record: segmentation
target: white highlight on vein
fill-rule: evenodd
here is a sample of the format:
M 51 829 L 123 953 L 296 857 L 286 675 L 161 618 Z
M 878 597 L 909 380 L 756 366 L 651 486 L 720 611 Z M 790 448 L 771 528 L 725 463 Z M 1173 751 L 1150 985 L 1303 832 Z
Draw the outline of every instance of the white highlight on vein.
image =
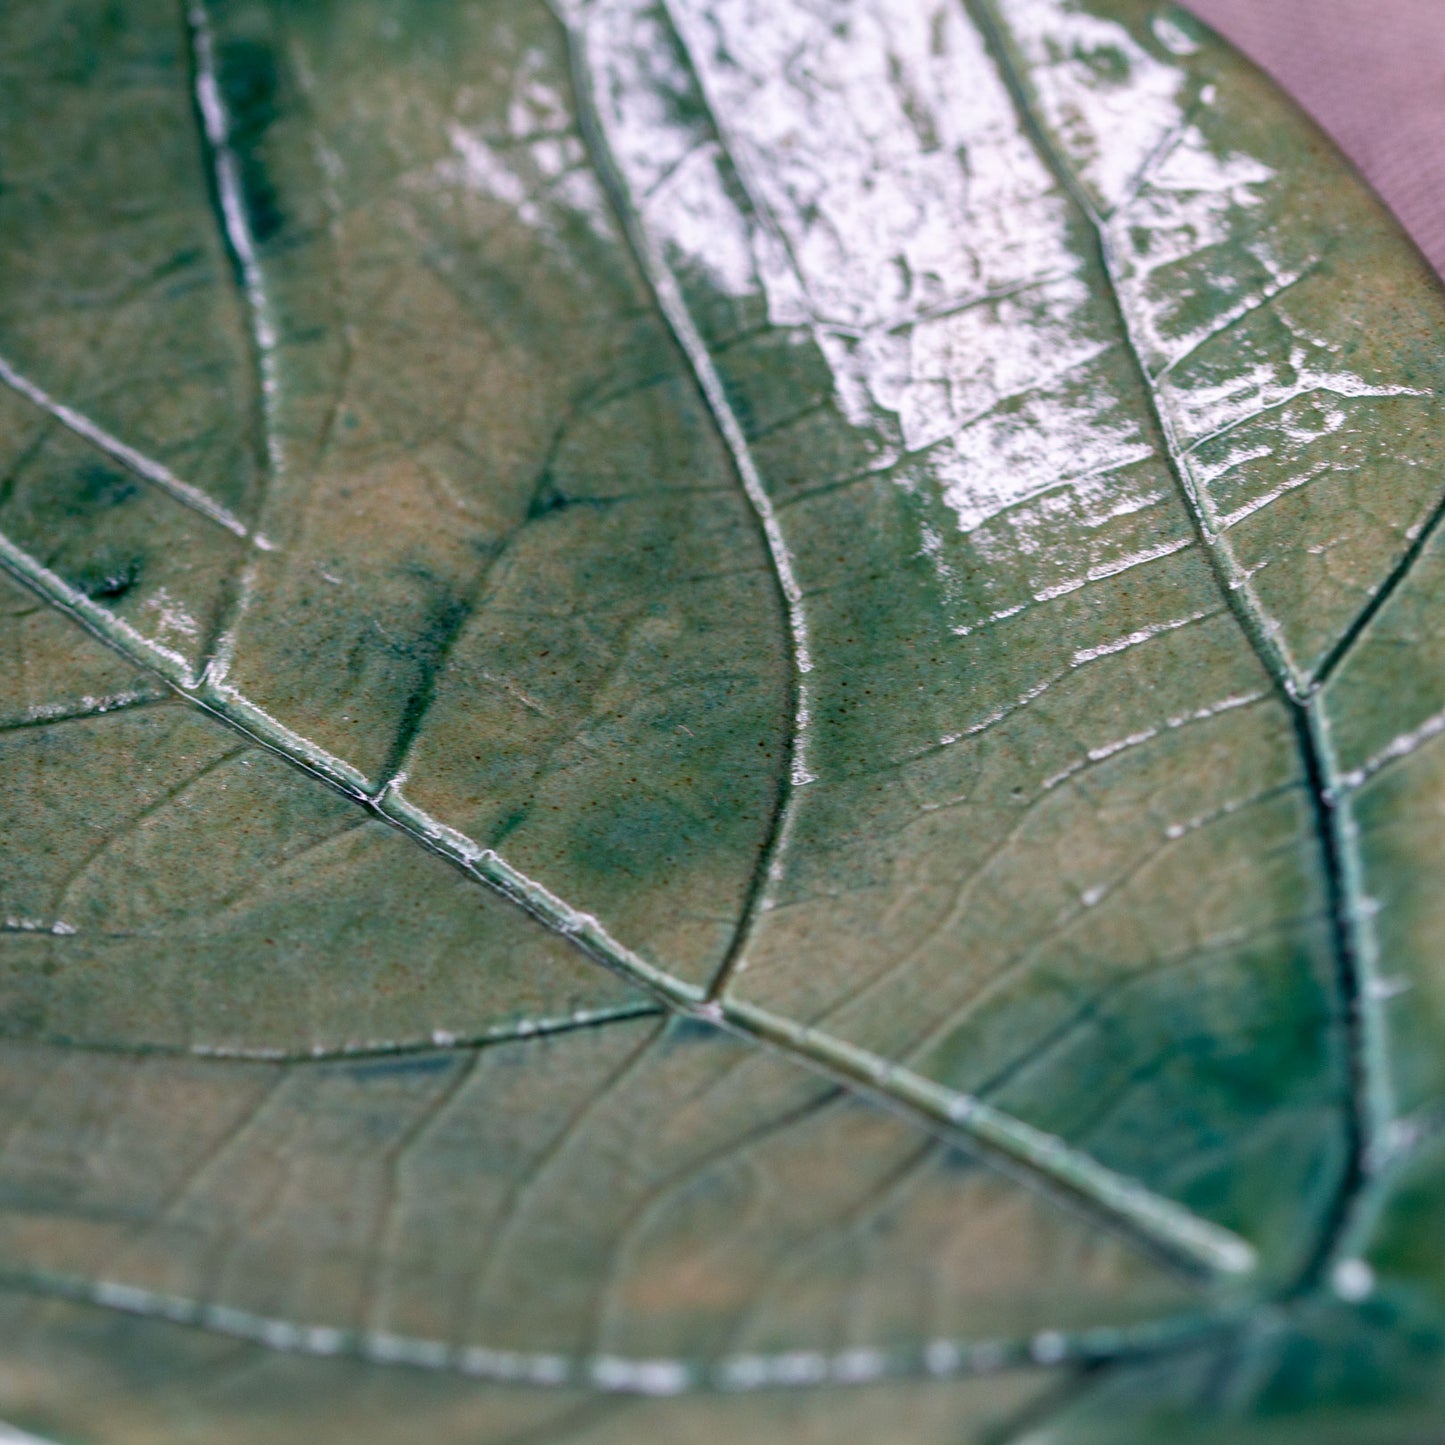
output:
M 630 213 L 623 219 L 660 309 L 686 357 L 732 459 L 747 498 L 763 532 L 773 570 L 784 599 L 796 672 L 799 676 L 791 784 L 797 788 L 815 780 L 805 761 L 811 716 L 806 683 L 801 680 L 813 669 L 808 622 L 794 560 L 772 502 L 706 345 L 698 331 L 676 278 L 647 231 Z M 585 52 L 580 58 L 580 69 L 588 68 Z M 612 137 L 602 137 L 609 146 Z
M 1433 716 L 1416 728 L 1399 736 L 1360 766 L 1340 776 L 1339 786 L 1346 789 L 1356 788 L 1390 764 L 1408 756 L 1420 747 L 1445 731 L 1445 711 Z
M 1055 682 L 1059 681 L 1062 674 L 1056 674 L 1035 685 L 1013 701 L 998 708 L 960 731 L 943 735 L 938 740 L 937 747 L 950 747 L 965 738 L 982 733 L 1028 705 L 1046 692 Z M 930 811 L 945 804 L 925 805 L 924 811 Z
M 1245 378 L 1234 378 L 1212 387 L 1199 386 L 1180 392 L 1180 409 L 1191 417 L 1206 415 L 1211 410 L 1224 413 L 1228 418 L 1192 439 L 1184 449 L 1184 455 L 1192 455 L 1211 442 L 1299 400 L 1324 392 L 1344 399 L 1373 399 L 1403 396 L 1428 397 L 1431 391 L 1398 384 L 1372 384 L 1350 372 L 1323 372 L 1312 367 L 1302 348 L 1293 348 L 1287 366 L 1299 379 L 1289 387 L 1271 387 L 1268 369 L 1261 363 Z M 1244 381 L 1252 382 L 1261 404 L 1251 410 L 1247 405 L 1230 408 Z
M 1316 463 L 1301 473 L 1287 478 L 1276 486 L 1256 496 L 1231 512 L 1219 514 L 1217 518 L 1217 532 L 1221 534 L 1268 506 L 1286 494 L 1336 469 L 1335 464 L 1326 459 Z M 1267 457 L 1273 455 L 1273 449 L 1268 446 L 1253 452 L 1250 459 Z
M 1205 610 L 1179 618 L 1146 626 L 1114 640 L 1094 647 L 1076 650 L 1069 665 L 1075 668 L 1103 657 L 1128 650 L 1162 634 L 1179 629 L 1216 614 L 1214 610 Z
M 0 720 L 0 729 L 17 723 L 40 724 L 89 718 L 155 701 L 156 694 L 144 690 L 133 689 L 101 696 L 87 694 L 70 702 L 43 703 L 26 707 L 19 716 Z
M 461 1034 L 437 1027 L 421 1039 L 412 1038 L 350 1041 L 339 1045 L 314 1045 L 307 1051 L 198 1043 L 189 1045 L 185 1051 L 195 1057 L 267 1063 L 296 1063 L 408 1053 L 479 1048 L 503 1042 L 519 1041 L 601 1024 L 653 1016 L 661 1011 L 657 1005 L 638 1004 L 592 1009 L 581 1009 L 562 1014 L 525 1017 L 477 1032 Z M 51 932 L 75 932 L 66 925 L 57 925 Z
M 598 1356 L 591 1361 L 586 1373 L 590 1383 L 603 1390 L 627 1392 L 658 1396 L 675 1395 L 685 1390 L 690 1383 L 691 1373 L 684 1361 L 669 1359 L 631 1359 L 615 1356 Z
M 249 537 L 247 526 L 226 508 L 197 487 L 182 480 L 162 464 L 146 456 L 102 428 L 78 411 L 53 397 L 41 387 L 17 371 L 9 362 L 0 357 L 0 381 L 45 411 L 73 433 L 94 445 L 133 472 L 172 496 L 175 500 L 242 538 Z M 264 549 L 271 544 L 256 536 L 254 543 Z
M 562 1353 L 452 1344 L 439 1339 L 318 1324 L 305 1324 L 108 1280 L 92 1282 L 71 1275 L 9 1275 L 3 1282 L 43 1297 L 67 1299 L 141 1317 L 190 1326 L 285 1353 L 322 1358 L 350 1357 L 385 1365 L 398 1364 L 517 1385 L 590 1387 L 606 1393 L 667 1397 L 706 1387 L 736 1394 L 769 1387 L 802 1388 L 830 1383 L 854 1384 L 926 1374 L 938 1378 L 989 1373 L 1016 1362 L 1055 1365 L 1102 1351 L 1168 1342 L 1193 1331 L 1185 1319 L 1118 1328 L 1085 1329 L 1070 1334 L 1050 1329 L 1021 1340 L 997 1338 L 974 1341 L 938 1338 L 912 1348 L 848 1347 L 838 1351 L 798 1350 L 726 1355 L 713 1361 L 600 1354 L 569 1357 Z M 34 1437 L 16 1435 L 18 1445 L 34 1445 Z M 9 1445 L 4 1425 L 0 1423 L 0 1445 Z
M 738 1030 L 793 1051 L 795 1056 L 918 1111 L 924 1117 L 958 1126 L 979 1147 L 1061 1183 L 1106 1212 L 1218 1273 L 1243 1275 L 1255 1266 L 1255 1251 L 1246 1241 L 1129 1178 L 1120 1175 L 1058 1137 L 998 1109 L 974 1095 L 957 1093 L 910 1069 L 808 1025 L 796 1023 L 740 1001 L 726 1008 L 727 1021 Z
M 7 916 L 0 924 L 0 933 L 13 933 L 61 936 L 71 936 L 76 934 L 77 930 L 74 926 L 62 920 L 48 921 L 16 916 Z
M 1059 1331 L 1043 1331 L 1034 1337 L 1030 1346 L 1030 1354 L 1037 1363 L 1044 1365 L 1051 1365 L 1060 1363 L 1067 1358 L 1069 1351 L 1067 1338 Z
M 673 274 L 655 253 L 648 238 L 637 228 L 637 243 L 651 272 L 649 279 L 658 298 L 658 302 L 687 357 L 733 459 L 748 500 L 758 518 L 786 607 L 796 670 L 801 676 L 813 671 L 808 624 L 794 562 L 773 505 L 707 348 L 696 328 Z M 792 783 L 799 787 L 815 779 L 807 768 L 805 748 L 810 722 L 807 687 L 799 680 Z
M 1388 978 L 1376 976 L 1368 981 L 1366 988 L 1369 998 L 1378 1002 L 1388 1002 L 1413 990 L 1415 986 L 1414 981 L 1404 977 Z M 1372 911 L 1378 912 L 1378 906 Z
M 811 703 L 807 677 L 813 668 L 808 622 L 794 560 L 772 502 L 713 360 L 696 326 L 676 278 L 652 238 L 635 213 L 623 205 L 618 212 L 662 315 L 687 359 L 721 437 L 728 450 L 748 502 L 760 526 L 787 617 L 796 689 L 787 795 L 782 799 L 780 824 L 765 864 L 765 885 L 760 896 L 758 912 L 766 908 L 774 876 L 773 871 L 787 828 L 795 791 L 816 780 L 807 760 L 811 735 Z M 588 45 L 580 30 L 563 22 L 575 48 L 574 67 L 579 76 L 579 92 L 591 93 Z M 599 146 L 607 151 L 603 164 L 615 167 L 600 111 L 594 104 Z M 626 184 L 619 174 L 617 185 Z
M 1230 696 L 1186 714 L 1171 716 L 1161 727 L 1151 727 L 1122 738 L 1090 748 L 1084 755 L 1044 781 L 1041 791 L 1050 791 L 1092 764 L 1102 762 L 1128 749 L 1143 745 L 1168 730 L 1175 730 L 1260 701 L 1269 696 L 1265 691 L 1256 691 Z M 1171 825 L 1165 836 L 1176 837 L 1189 830 L 1187 826 Z
M 1232 799 L 1215 808 L 1196 814 L 1181 822 L 1175 822 L 1165 826 L 1164 835 L 1170 841 L 1176 841 L 1194 832 L 1229 818 L 1255 805 L 1260 799 L 1246 797 Z
M 195 681 L 185 657 L 143 634 L 124 619 L 100 606 L 84 593 L 38 562 L 4 535 L 0 533 L 0 564 L 39 590 L 60 608 L 85 621 L 94 630 L 142 665 L 157 671 L 174 685 L 195 687 Z
M 1183 27 L 1180 23 L 1166 13 L 1160 13 L 1154 17 L 1151 26 L 1156 38 L 1173 54 L 1182 57 L 1195 53 L 1199 48 L 1199 44 Z
M 294 759 L 358 799 L 368 800 L 367 779 L 360 770 L 282 723 L 252 702 L 234 686 L 220 681 L 214 669 L 209 667 L 201 680 L 189 677 L 179 684 L 181 690 L 204 707 L 218 712 L 241 731 L 248 732 L 266 745 Z
M 1090 583 L 1117 576 L 1134 568 L 1177 553 L 1193 545 L 1194 539 L 1187 536 L 1127 554 L 1112 561 L 1095 565 L 1079 577 L 1041 589 L 1033 599 L 1038 602 L 1050 601 L 1077 590 Z
M 272 413 L 279 387 L 274 364 L 279 335 L 266 290 L 245 206 L 240 163 L 230 141 L 230 127 L 216 70 L 213 38 L 204 0 L 193 0 L 188 13 L 192 31 L 197 105 L 213 161 L 215 183 L 227 239 L 241 273 L 260 376 L 267 459 L 273 475 L 284 469 Z

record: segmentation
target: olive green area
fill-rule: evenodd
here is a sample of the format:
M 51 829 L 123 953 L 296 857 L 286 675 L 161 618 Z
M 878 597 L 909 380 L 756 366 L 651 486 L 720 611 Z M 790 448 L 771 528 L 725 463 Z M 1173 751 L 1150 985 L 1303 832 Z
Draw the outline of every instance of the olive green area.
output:
M 164 1315 L 171 1301 L 206 1301 L 205 1323 L 233 1336 L 265 1332 L 312 1354 L 344 1349 L 470 1367 L 534 1383 L 627 1384 L 646 1390 L 650 1360 L 657 1390 L 748 1380 L 749 1362 L 814 1357 L 893 1374 L 920 1355 L 916 1321 L 928 1315 L 940 1337 L 1002 1347 L 1047 1328 L 1129 1323 L 1189 1303 L 1190 1288 L 1115 1238 L 1015 1186 L 903 1121 L 780 1059 L 688 1024 L 639 1017 L 539 1039 L 332 1062 L 283 1064 L 119 1057 L 12 1044 L 0 1066 L 8 1140 L 0 1182 L 0 1276 L 32 1276 L 38 1289 L 106 1300 L 91 1280 L 124 1280 L 138 1309 Z
M 648 999 L 585 960 L 507 901 L 489 895 L 343 796 L 308 779 L 287 762 L 186 704 L 5 581 L 14 668 L 0 699 L 11 725 L 0 733 L 0 766 L 13 814 L 50 820 L 45 843 L 10 849 L 0 891 L 0 1034 L 108 1046 L 304 1056 L 509 1034 L 647 1010 Z
M 945 6 L 734 0 L 19 1 L 0 12 L 0 693 L 0 1417 L 59 1442 L 728 1441 L 1052 1444 L 1424 1440 L 1445 1405 L 1445 990 L 1438 961 L 1445 859 L 1445 301 L 1413 251 L 1342 161 L 1261 78 L 1188 18 L 1151 0 L 962 0 Z
M 6 393 L 0 425 L 10 482 L 0 510 L 7 536 L 143 637 L 244 695 L 377 786 L 406 777 L 409 797 L 621 927 L 646 953 L 703 979 L 722 956 L 769 820 L 786 699 L 777 608 L 761 542 L 691 381 L 611 227 L 569 119 L 531 73 L 565 74 L 561 33 L 543 7 L 468 8 L 397 40 L 393 7 L 348 7 L 344 24 L 322 7 L 219 6 L 179 24 L 172 0 L 109 9 L 97 36 L 94 6 L 28 5 L 8 11 L 0 45 L 26 72 L 28 102 L 5 117 L 10 200 L 0 221 L 0 257 L 24 293 L 6 301 L 51 320 L 1 317 L 12 371 L 122 443 L 153 456 L 151 433 L 127 418 L 180 403 L 166 366 L 202 366 L 221 415 L 196 407 L 188 422 L 248 456 L 251 480 L 222 485 L 216 462 L 167 448 L 153 462 L 195 479 L 247 538 L 116 463 L 116 450 L 70 433 L 26 396 Z M 125 341 L 142 364 L 110 362 L 88 383 L 98 332 L 118 330 L 100 281 L 141 294 L 128 308 L 166 320 L 180 307 L 198 338 L 238 333 L 231 364 L 202 359 L 168 331 Z M 13 264 L 58 201 L 51 173 L 79 186 L 44 247 L 44 282 Z M 186 163 L 107 168 L 96 134 L 143 157 L 162 127 Z M 491 196 L 472 172 L 496 139 L 504 141 Z M 131 238 L 110 223 L 115 212 L 168 217 Z M 81 264 L 89 286 L 56 294 Z M 23 198 L 26 167 L 47 205 Z M 139 92 L 117 117 L 113 92 Z M 150 104 L 162 88 L 175 115 Z
M 1338 1276 L 1349 1295 L 1363 1265 L 1374 1287 L 1363 1301 L 1307 1299 L 1262 1314 L 1207 1349 L 1184 1353 L 1164 1363 L 1122 1372 L 1083 1394 L 1038 1434 L 1023 1433 L 1018 1440 L 1089 1445 L 1114 1440 L 1118 1418 L 1136 1420 L 1138 1438 L 1268 1445 L 1313 1441 L 1333 1445 L 1378 1441 L 1422 1445 L 1438 1436 L 1445 1395 L 1439 1361 L 1445 1346 L 1445 1275 L 1439 1242 L 1445 1225 L 1445 1155 L 1437 1116 L 1431 1121 L 1417 1120 L 1397 1132 L 1393 1152 L 1349 1233 L 1355 1257 Z
M 1434 284 L 1413 256 L 1382 272 L 1379 250 L 1403 250 L 1391 226 L 1339 172 L 1279 99 L 1235 58 L 1191 37 L 1175 136 L 1146 116 L 1120 137 L 1118 118 L 1165 70 L 1152 7 L 1096 7 L 1133 21 L 1117 50 L 1093 50 L 1102 32 L 1090 7 L 977 7 L 986 43 L 1040 131 L 997 202 L 1039 232 L 1058 231 L 1075 283 L 1054 302 L 1044 287 L 988 304 L 992 321 L 955 341 L 1022 350 L 1063 329 L 1064 368 L 1043 354 L 998 405 L 918 451 L 879 418 L 867 440 L 893 447 L 870 464 L 854 415 L 826 394 L 827 362 L 815 325 L 728 342 L 731 319 L 694 307 L 765 476 L 775 477 L 814 635 L 812 784 L 798 791 L 773 909 L 761 917 L 732 988 L 997 1102 L 1255 1240 L 1287 1270 L 1298 1268 L 1303 1215 L 1327 1213 L 1343 1167 L 1337 1108 L 1344 1089 L 1329 908 L 1293 696 L 1401 556 L 1438 497 L 1440 407 L 1420 390 L 1439 377 L 1444 336 Z M 1039 490 L 963 531 L 938 495 L 963 461 L 981 471 L 998 451 L 1013 468 L 1109 469 L 1106 492 Z M 750 58 L 675 31 L 698 80 L 678 90 L 678 130 L 701 131 L 698 95 L 711 89 L 718 131 L 742 126 Z M 748 176 L 741 163 L 725 183 L 748 230 L 765 233 L 793 201 L 787 184 Z M 987 247 L 977 292 L 1006 290 L 1023 243 Z M 951 338 L 931 316 L 914 323 L 910 362 L 922 369 Z M 814 401 L 796 420 L 774 415 L 778 396 Z M 806 111 L 808 77 L 773 90 Z M 804 257 L 795 263 L 802 289 L 827 284 Z M 1363 335 L 1360 314 L 1398 318 Z

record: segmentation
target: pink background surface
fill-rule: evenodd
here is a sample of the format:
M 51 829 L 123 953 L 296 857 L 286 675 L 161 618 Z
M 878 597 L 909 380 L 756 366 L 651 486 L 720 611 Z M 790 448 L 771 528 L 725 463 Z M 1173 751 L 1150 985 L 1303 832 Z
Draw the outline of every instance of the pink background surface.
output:
M 1185 0 L 1186 6 L 1217 29 L 1277 79 L 1355 161 L 1439 271 L 1445 276 L 1445 0 Z

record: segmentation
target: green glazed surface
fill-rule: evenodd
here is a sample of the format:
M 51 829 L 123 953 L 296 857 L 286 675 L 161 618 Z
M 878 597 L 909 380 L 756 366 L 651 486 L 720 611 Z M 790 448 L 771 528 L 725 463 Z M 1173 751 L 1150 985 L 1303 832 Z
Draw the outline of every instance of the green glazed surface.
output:
M 1391 220 L 1321 137 L 1252 70 L 1178 11 L 1141 0 L 124 0 L 19 0 L 0 11 L 0 1247 L 0 1416 L 55 1441 L 113 1445 L 885 1442 L 889 1445 L 1422 1442 L 1445 1407 L 1445 541 L 1445 297 Z

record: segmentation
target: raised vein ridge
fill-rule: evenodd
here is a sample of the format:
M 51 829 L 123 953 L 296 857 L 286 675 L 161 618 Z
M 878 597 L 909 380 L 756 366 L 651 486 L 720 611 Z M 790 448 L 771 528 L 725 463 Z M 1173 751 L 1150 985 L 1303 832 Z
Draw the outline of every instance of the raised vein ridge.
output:
M 814 780 L 807 763 L 810 715 L 807 675 L 812 669 L 808 622 L 789 547 L 739 421 L 728 400 L 726 390 L 688 308 L 676 278 L 654 246 L 628 200 L 627 189 L 615 163 L 593 95 L 582 27 L 569 24 L 553 6 L 567 43 L 579 125 L 603 189 L 656 306 L 690 370 L 752 510 L 766 547 L 774 582 L 788 623 L 793 723 L 783 748 L 783 761 L 772 816 L 732 942 L 709 987 L 707 996 L 712 1000 L 722 995 L 747 945 L 753 923 L 766 898 L 778 855 L 786 841 L 794 791 Z
M 408 802 L 394 786 L 374 792 L 358 769 L 310 743 L 231 688 L 192 674 L 183 661 L 140 635 L 0 534 L 0 567 L 134 663 L 160 677 L 190 703 L 332 787 L 506 898 L 673 1012 L 770 1047 L 852 1091 L 899 1111 L 918 1125 L 967 1148 L 1030 1185 L 1067 1198 L 1143 1250 L 1189 1274 L 1209 1276 L 1247 1273 L 1254 1265 L 1254 1249 L 1240 1237 L 1110 1169 L 1083 1152 L 969 1095 L 957 1093 L 878 1055 L 745 1002 L 711 998 L 625 947 L 594 917 L 579 910 L 507 861 Z
M 198 1044 L 189 1047 L 80 1041 L 59 1037 L 38 1037 L 33 1042 L 42 1047 L 60 1047 L 79 1052 L 138 1058 L 197 1058 L 222 1062 L 274 1065 L 278 1067 L 469 1052 L 507 1043 L 598 1028 L 611 1024 L 659 1016 L 665 1011 L 655 1003 L 637 1002 L 559 1014 L 520 1018 L 476 1032 L 458 1034 L 438 1029 L 425 1036 L 395 1039 L 371 1039 L 308 1049 L 294 1049 Z M 67 925 L 45 926 L 37 921 L 33 926 L 9 927 L 0 923 L 0 931 L 51 934 L 65 931 Z
M 1250 583 L 1212 525 L 1141 352 L 1122 297 L 1110 234 L 1104 219 L 1091 202 L 1075 170 L 1050 131 L 1008 37 L 995 0 L 961 0 L 982 35 L 1032 145 L 1074 208 L 1086 222 L 1106 293 L 1148 406 L 1149 420 L 1226 603 L 1291 713 L 1321 849 L 1339 989 L 1345 1008 L 1346 1042 L 1351 1088 L 1347 1123 L 1350 1159 L 1319 1244 L 1302 1271 L 1301 1286 L 1314 1284 L 1332 1261 L 1352 1203 L 1379 1152 L 1379 1141 L 1392 1111 L 1371 958 L 1360 937 L 1361 899 L 1354 845 L 1338 815 L 1338 783 L 1317 693 L 1302 685 Z
M 145 455 L 113 435 L 80 412 L 55 398 L 0 356 L 0 382 L 48 414 L 69 431 L 98 448 L 135 475 L 170 495 L 176 501 L 239 537 L 250 537 L 250 531 L 242 520 L 199 488 L 183 480 L 161 463 Z M 257 545 L 265 545 L 262 539 L 256 538 Z
M 232 144 L 232 125 L 223 96 L 206 0 L 182 0 L 184 22 L 190 50 L 194 109 L 212 206 L 247 322 L 254 401 L 252 448 L 258 479 L 245 534 L 266 551 L 272 546 L 258 532 L 271 482 L 283 472 L 283 461 L 275 413 L 279 387 L 275 355 L 280 335 L 262 272 L 245 200 L 240 160 Z M 230 580 L 206 654 L 206 668 L 220 677 L 229 668 L 239 621 L 246 608 L 254 585 L 255 561 L 243 558 L 238 574 Z
M 705 1388 L 734 1392 L 761 1388 L 853 1384 L 913 1378 L 951 1378 L 1028 1366 L 1096 1363 L 1126 1352 L 1133 1358 L 1144 1358 L 1199 1344 L 1228 1328 L 1232 1317 L 1183 1317 L 1146 1325 L 1044 1333 L 1025 1340 L 1002 1339 L 968 1343 L 942 1338 L 911 1347 L 730 1354 L 713 1361 L 595 1354 L 584 1356 L 453 1344 L 445 1339 L 309 1324 L 106 1281 L 93 1282 L 69 1275 L 37 1271 L 0 1270 L 0 1289 L 103 1307 L 136 1316 L 190 1326 L 298 1356 L 359 1359 L 374 1364 L 401 1365 L 509 1384 L 592 1389 L 617 1395 L 674 1396 Z

